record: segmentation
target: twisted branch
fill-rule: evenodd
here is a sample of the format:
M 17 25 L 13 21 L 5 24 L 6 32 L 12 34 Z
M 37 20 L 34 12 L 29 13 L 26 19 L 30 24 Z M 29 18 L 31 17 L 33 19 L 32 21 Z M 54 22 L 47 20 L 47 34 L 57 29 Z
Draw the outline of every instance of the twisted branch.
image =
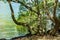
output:
M 10 2 L 10 0 L 8 1 L 11 11 L 11 16 L 15 24 L 24 26 L 25 28 L 25 25 L 28 29 L 29 35 L 31 34 L 30 27 L 31 26 L 27 23 L 22 23 L 17 21 L 14 16 L 14 12 L 12 6 Z

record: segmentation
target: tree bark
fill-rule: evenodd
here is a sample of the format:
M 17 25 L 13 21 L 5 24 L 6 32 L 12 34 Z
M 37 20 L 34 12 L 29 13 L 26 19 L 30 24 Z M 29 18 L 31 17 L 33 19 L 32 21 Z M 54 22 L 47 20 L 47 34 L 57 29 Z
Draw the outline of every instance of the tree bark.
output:
M 60 23 L 57 18 L 56 20 L 55 18 L 55 22 L 54 29 L 49 32 L 49 34 L 54 35 L 55 35 L 57 31 L 58 31 L 60 26 Z

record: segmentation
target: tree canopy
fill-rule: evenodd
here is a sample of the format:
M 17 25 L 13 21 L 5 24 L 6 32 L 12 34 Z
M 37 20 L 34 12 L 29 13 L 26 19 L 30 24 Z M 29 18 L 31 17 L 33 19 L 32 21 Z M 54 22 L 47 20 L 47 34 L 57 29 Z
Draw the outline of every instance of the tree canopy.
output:
M 25 37 L 25 36 L 31 36 L 31 35 L 43 35 L 47 33 L 47 28 L 46 28 L 46 25 L 48 25 L 47 23 L 48 23 L 48 20 L 50 20 L 51 21 L 53 26 L 50 26 L 54 28 L 51 28 L 51 30 L 49 31 L 49 34 L 51 34 L 51 35 L 55 35 L 57 31 L 60 30 L 60 16 L 58 14 L 60 14 L 60 13 L 56 12 L 60 10 L 60 3 L 59 0 L 7 0 L 8 3 L 9 3 L 10 9 L 11 10 L 11 17 L 12 17 L 12 19 L 17 26 L 17 29 L 18 31 L 21 31 L 21 28 L 23 32 L 25 32 L 27 34 L 24 36 Z M 11 2 L 19 3 L 20 4 L 20 8 L 19 8 L 20 10 L 19 10 L 20 11 L 17 19 L 15 18 L 14 11 L 11 4 Z M 27 31 L 27 33 L 25 31 Z M 19 34 L 21 33 L 19 32 Z M 23 28 L 23 29 L 22 28 Z

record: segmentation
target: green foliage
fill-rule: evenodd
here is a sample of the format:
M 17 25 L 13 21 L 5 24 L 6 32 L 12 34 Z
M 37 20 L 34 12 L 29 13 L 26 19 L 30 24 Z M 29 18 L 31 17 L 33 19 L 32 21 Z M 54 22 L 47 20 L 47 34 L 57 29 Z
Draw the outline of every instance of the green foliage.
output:
M 19 21 L 17 22 L 28 23 L 30 26 L 32 34 L 36 33 L 38 28 L 37 29 L 38 23 L 38 19 L 36 18 L 38 18 L 37 14 L 31 11 L 26 9 L 27 8 L 23 8 L 25 7 L 21 5 L 20 8 L 20 10 L 19 15 L 17 20 Z M 39 28 L 43 31 L 44 30 L 46 30 L 46 26 L 47 20 L 46 22 L 47 18 L 46 18 L 43 8 L 44 10 L 43 6 L 43 2 L 39 0 L 39 5 L 36 6 L 34 2 L 33 2 L 30 4 L 31 3 L 28 4 L 28 2 L 24 2 L 29 5 L 33 5 L 31 6 L 33 10 L 37 11 L 36 7 L 39 6 L 41 10 L 40 13 L 41 13 L 41 17 L 40 21 L 41 19 L 41 24 L 39 25 L 43 25 Z M 28 33 L 28 31 L 27 27 L 21 26 L 17 26 L 17 29 L 19 33 L 19 35 L 23 33 L 24 34 Z M 27 1 L 28 1 L 29 0 L 27 0 Z M 50 4 L 49 3 L 49 5 L 50 5 Z M 35 30 L 32 30 L 33 29 Z M 22 30 L 23 30 L 23 31 L 22 32 Z
M 26 12 L 22 12 L 20 15 L 19 17 L 18 15 L 18 21 L 24 23 L 28 23 L 32 26 L 34 26 L 35 24 L 35 27 L 37 23 L 35 23 L 37 22 L 32 20 L 36 20 L 37 17 L 36 14 L 30 11 L 24 11 Z M 26 32 L 27 28 L 25 27 L 17 26 L 17 30 L 20 31 L 19 33 L 22 31 L 22 32 L 22 33 Z M 25 30 L 23 31 L 22 30 Z
M 23 35 L 28 33 L 28 31 L 26 27 L 20 26 L 18 26 L 16 27 L 19 35 Z
M 20 14 L 18 17 L 18 21 L 24 23 L 29 23 L 31 30 L 32 34 L 36 33 L 37 31 L 38 22 L 37 18 L 37 14 L 33 13 L 35 12 L 27 11 L 25 11 L 21 13 Z M 41 27 L 43 31 L 44 30 L 46 29 L 46 21 L 47 23 L 46 18 L 44 15 L 44 13 L 45 12 L 41 12 L 41 14 L 43 14 L 41 17 L 42 17 L 41 20 L 41 24 L 39 24 L 43 26 Z M 20 35 L 21 34 L 23 33 L 24 34 L 28 33 L 28 29 L 26 27 L 22 26 L 17 26 L 17 29 Z M 33 29 L 35 30 L 32 30 Z

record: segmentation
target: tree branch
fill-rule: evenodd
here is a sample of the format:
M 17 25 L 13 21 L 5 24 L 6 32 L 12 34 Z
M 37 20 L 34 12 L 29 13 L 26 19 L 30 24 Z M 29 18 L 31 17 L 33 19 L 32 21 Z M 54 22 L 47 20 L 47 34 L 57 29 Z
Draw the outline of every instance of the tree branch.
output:
M 50 13 L 47 6 L 47 0 L 43 0 L 44 6 L 45 11 L 47 15 L 51 21 L 55 22 L 53 18 L 54 17 L 51 17 Z
M 54 4 L 53 15 L 55 18 L 56 16 L 56 12 L 58 0 L 55 0 Z
M 26 5 L 26 4 L 18 0 L 15 0 L 17 1 L 13 1 L 21 4 L 23 5 L 23 6 L 33 12 L 38 13 L 36 11 L 32 9 L 33 8 Z
M 9 0 L 8 2 L 11 10 L 11 16 L 15 24 L 25 26 L 27 26 L 29 34 L 31 34 L 30 27 L 31 26 L 27 23 L 22 23 L 17 21 L 14 16 L 14 12 L 11 4 Z
M 59 0 L 55 0 L 53 10 L 53 17 L 55 21 L 55 22 L 59 21 L 59 18 L 58 20 L 56 16 L 56 12 L 58 1 Z
M 19 38 L 28 37 L 30 37 L 37 34 L 31 34 L 30 27 L 29 25 L 25 23 L 17 22 L 14 16 L 14 12 L 10 2 L 8 2 L 12 13 L 11 14 L 13 20 L 15 24 L 19 25 L 26 26 L 28 27 L 28 31 L 29 33 L 23 36 L 16 37 L 11 39 L 11 40 Z
M 20 25 L 24 25 L 24 27 L 26 23 L 17 22 L 17 21 L 14 16 L 14 12 L 12 7 L 10 3 L 9 4 L 12 14 L 11 12 L 11 16 L 15 24 Z

